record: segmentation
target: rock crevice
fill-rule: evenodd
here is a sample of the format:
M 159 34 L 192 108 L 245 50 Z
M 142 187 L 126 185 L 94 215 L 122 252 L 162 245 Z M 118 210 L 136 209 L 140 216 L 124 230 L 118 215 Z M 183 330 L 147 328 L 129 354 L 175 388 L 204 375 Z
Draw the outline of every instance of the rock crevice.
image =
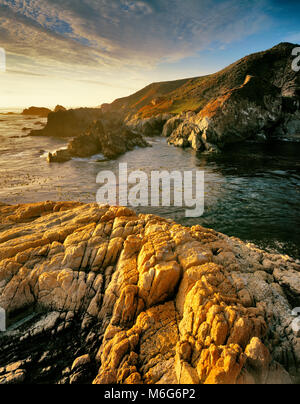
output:
M 300 339 L 292 326 L 294 319 L 291 305 L 299 301 L 300 266 L 290 258 L 267 253 L 240 241 L 199 226 L 188 228 L 152 215 L 137 215 L 127 208 L 80 204 L 47 202 L 33 205 L 0 206 L 0 306 L 4 308 L 10 321 L 14 322 L 29 309 L 33 315 L 17 328 L 0 334 L 0 383 L 121 383 L 135 384 L 144 383 L 193 384 L 298 383 L 300 374 Z

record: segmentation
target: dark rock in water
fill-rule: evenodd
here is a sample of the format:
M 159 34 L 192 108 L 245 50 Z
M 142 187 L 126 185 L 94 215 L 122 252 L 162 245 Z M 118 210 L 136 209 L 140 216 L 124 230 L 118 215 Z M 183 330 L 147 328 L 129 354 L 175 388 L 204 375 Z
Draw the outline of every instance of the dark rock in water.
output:
M 67 149 L 62 149 L 60 150 L 59 150 L 54 153 L 49 153 L 47 159 L 48 162 L 51 163 L 55 162 L 57 163 L 61 163 L 66 162 L 72 159 L 72 155 L 70 153 Z
M 47 125 L 43 129 L 39 130 L 33 130 L 31 133 L 32 136 L 49 136 L 63 138 L 71 137 L 75 137 L 81 135 L 85 131 L 86 131 L 93 121 L 99 119 L 102 115 L 101 109 L 94 108 L 96 109 L 88 108 L 79 108 L 81 109 L 63 110 L 59 110 L 56 112 L 49 113 Z
M 23 110 L 22 115 L 30 115 L 42 117 L 48 117 L 48 116 L 51 111 L 50 109 L 41 107 L 30 107 L 30 108 Z
M 126 152 L 131 150 L 135 147 L 147 147 L 148 144 L 141 135 L 131 131 L 115 116 L 110 116 L 109 119 L 104 119 L 95 121 L 86 132 L 79 136 L 74 138 L 69 144 L 67 149 L 59 150 L 53 154 L 49 153 L 48 160 L 50 162 L 65 162 L 74 157 L 84 158 L 101 153 L 108 159 L 113 159 Z
M 254 140 L 256 142 L 260 143 L 264 143 L 268 140 L 267 136 L 263 133 L 259 133 L 255 135 L 252 140 Z

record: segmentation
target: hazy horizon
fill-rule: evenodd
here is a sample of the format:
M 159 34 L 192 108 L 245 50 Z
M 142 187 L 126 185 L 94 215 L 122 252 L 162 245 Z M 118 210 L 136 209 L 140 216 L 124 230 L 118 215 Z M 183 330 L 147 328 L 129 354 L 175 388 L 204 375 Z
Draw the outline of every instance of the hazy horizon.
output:
M 300 43 L 300 32 L 298 18 L 300 11 L 299 1 L 263 0 L 246 1 L 230 0 L 146 0 L 142 1 L 124 0 L 62 0 L 0 0 L 0 47 L 6 50 L 7 67 L 5 73 L 0 73 L 0 86 L 1 90 L 0 109 L 25 108 L 31 106 L 40 106 L 54 108 L 58 103 L 68 108 L 81 107 L 94 107 L 131 94 L 151 83 L 200 76 L 216 72 L 248 54 L 268 49 L 281 42 Z

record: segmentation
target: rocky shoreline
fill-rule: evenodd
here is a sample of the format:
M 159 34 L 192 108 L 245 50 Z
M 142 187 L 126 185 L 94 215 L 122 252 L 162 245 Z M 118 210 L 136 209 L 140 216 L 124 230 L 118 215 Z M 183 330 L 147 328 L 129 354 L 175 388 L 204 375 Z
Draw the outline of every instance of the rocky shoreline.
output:
M 154 83 L 131 96 L 116 100 L 111 104 L 104 104 L 99 108 L 84 108 L 72 110 L 59 110 L 49 114 L 45 129 L 31 131 L 30 136 L 51 136 L 63 138 L 73 137 L 68 149 L 49 156 L 49 162 L 64 162 L 81 154 L 82 145 L 85 158 L 105 150 L 104 155 L 111 159 L 145 142 L 141 137 L 156 136 L 164 136 L 168 138 L 168 143 L 178 147 L 191 148 L 198 152 L 219 152 L 229 145 L 249 140 L 263 142 L 278 140 L 300 141 L 300 76 L 292 68 L 293 57 L 292 50 L 298 45 L 282 43 L 269 50 L 247 56 L 217 73 L 207 76 L 170 82 Z M 101 125 L 113 134 L 110 138 L 105 135 L 106 130 L 99 130 L 95 137 L 95 128 Z M 108 147 L 104 147 L 108 138 L 111 140 Z
M 300 266 L 289 257 L 266 253 L 251 245 L 200 226 L 186 228 L 171 221 L 151 215 L 137 215 L 127 208 L 92 205 L 68 202 L 62 203 L 47 202 L 29 205 L 0 205 L 0 307 L 4 308 L 8 316 L 8 331 L 0 334 L 0 384 L 28 383 L 93 384 L 117 383 L 138 384 L 170 383 L 221 384 L 300 383 L 300 334 L 295 330 L 292 309 L 300 306 Z

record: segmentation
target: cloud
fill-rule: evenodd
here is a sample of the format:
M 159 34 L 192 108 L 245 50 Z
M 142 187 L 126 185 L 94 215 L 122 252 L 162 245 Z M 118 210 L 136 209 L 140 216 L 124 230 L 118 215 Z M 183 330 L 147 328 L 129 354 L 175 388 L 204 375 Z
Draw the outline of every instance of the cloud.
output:
M 7 53 L 26 70 L 30 69 L 37 73 L 41 70 L 46 71 L 69 69 L 74 65 L 92 67 L 104 71 L 123 69 L 150 68 L 163 61 L 175 61 L 194 54 L 211 46 L 223 46 L 257 32 L 270 21 L 264 11 L 265 0 L 255 0 L 251 2 L 244 0 L 150 0 L 146 1 L 122 0 L 0 0 L 0 46 L 6 48 Z M 14 65 L 14 69 L 22 67 Z
M 34 73 L 25 71 L 26 70 L 18 70 L 8 69 L 6 72 L 10 74 L 16 75 L 20 75 L 22 76 L 26 75 L 34 77 L 45 77 L 45 75 L 43 74 Z

